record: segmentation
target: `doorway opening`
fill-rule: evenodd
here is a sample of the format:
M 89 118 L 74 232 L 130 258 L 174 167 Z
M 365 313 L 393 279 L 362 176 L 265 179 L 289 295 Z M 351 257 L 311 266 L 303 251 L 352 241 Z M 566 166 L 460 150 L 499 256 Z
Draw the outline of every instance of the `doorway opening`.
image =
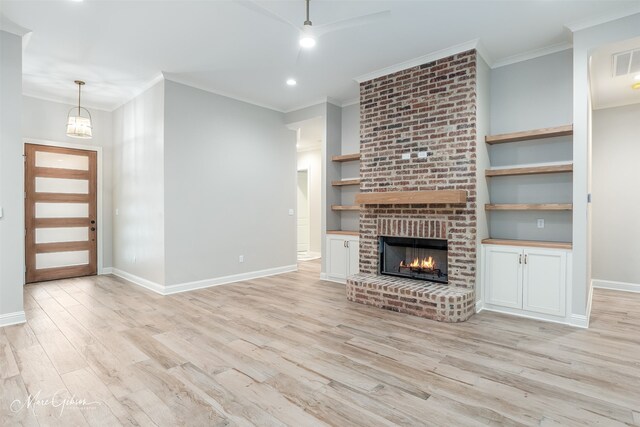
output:
M 320 118 L 314 118 L 300 123 L 297 132 L 297 260 L 302 261 L 312 260 L 321 258 L 321 231 L 322 211 L 321 204 L 322 158 L 321 151 L 324 134 L 324 121 Z

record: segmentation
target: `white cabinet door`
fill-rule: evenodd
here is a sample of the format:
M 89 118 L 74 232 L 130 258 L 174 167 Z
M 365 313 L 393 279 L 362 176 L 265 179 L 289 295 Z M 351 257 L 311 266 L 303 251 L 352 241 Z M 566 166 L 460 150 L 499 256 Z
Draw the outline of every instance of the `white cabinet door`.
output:
M 566 267 L 567 263 L 566 252 L 546 249 L 529 248 L 524 251 L 525 263 L 523 289 L 523 309 L 546 314 L 565 316 L 566 308 Z
M 510 247 L 506 246 L 485 246 L 485 282 L 486 302 L 490 304 L 507 307 L 522 309 L 522 264 L 523 252 L 521 248 Z
M 327 236 L 327 275 L 332 278 L 342 279 L 346 279 L 347 275 L 348 262 L 347 257 L 346 239 L 344 237 L 336 236 Z
M 355 275 L 359 273 L 359 239 L 355 238 L 350 238 L 346 241 L 348 241 L 348 245 L 347 249 L 348 253 L 348 267 L 347 276 Z

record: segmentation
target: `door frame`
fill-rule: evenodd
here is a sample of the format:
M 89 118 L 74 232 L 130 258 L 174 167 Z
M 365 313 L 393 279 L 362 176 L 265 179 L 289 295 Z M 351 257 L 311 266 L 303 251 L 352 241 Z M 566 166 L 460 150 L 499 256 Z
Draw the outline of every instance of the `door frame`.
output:
M 102 247 L 104 235 L 103 230 L 103 164 L 102 147 L 94 145 L 83 144 L 26 138 L 23 138 L 23 157 L 25 154 L 25 144 L 34 144 L 46 146 L 84 150 L 89 151 L 93 151 L 97 153 L 97 193 L 96 195 L 97 201 L 97 275 L 107 274 L 109 272 L 104 272 L 103 263 L 103 249 Z M 24 260 L 24 272 L 26 272 L 26 257 Z M 23 280 L 26 284 L 26 275 Z M 27 172 L 25 168 L 23 175 Z
M 296 258 L 298 254 L 297 247 L 298 213 L 297 210 L 297 199 L 298 177 L 298 173 L 303 172 L 307 172 L 307 205 L 308 221 L 309 243 L 309 248 L 307 251 L 307 256 L 311 251 L 311 218 L 310 195 L 310 175 L 308 167 L 304 167 L 296 170 L 296 176 Z

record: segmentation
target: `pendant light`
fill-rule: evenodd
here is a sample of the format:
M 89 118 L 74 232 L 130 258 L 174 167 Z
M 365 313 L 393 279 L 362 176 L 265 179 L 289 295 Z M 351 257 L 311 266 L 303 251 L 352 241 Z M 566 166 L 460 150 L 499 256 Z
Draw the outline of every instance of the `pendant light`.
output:
M 92 139 L 92 125 L 90 112 L 85 108 L 81 107 L 81 87 L 86 83 L 83 81 L 77 80 L 73 82 L 78 85 L 78 108 L 74 107 L 69 111 L 67 121 L 67 128 L 66 135 L 70 137 L 85 139 Z

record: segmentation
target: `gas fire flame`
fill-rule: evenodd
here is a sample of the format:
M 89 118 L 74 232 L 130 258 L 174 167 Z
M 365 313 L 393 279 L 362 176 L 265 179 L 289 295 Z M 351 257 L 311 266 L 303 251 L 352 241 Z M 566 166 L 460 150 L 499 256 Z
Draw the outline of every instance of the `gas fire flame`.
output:
M 400 267 L 417 268 L 428 270 L 435 270 L 436 266 L 435 260 L 430 256 L 421 260 L 419 258 L 415 258 L 411 263 L 407 265 L 405 261 L 401 261 Z

